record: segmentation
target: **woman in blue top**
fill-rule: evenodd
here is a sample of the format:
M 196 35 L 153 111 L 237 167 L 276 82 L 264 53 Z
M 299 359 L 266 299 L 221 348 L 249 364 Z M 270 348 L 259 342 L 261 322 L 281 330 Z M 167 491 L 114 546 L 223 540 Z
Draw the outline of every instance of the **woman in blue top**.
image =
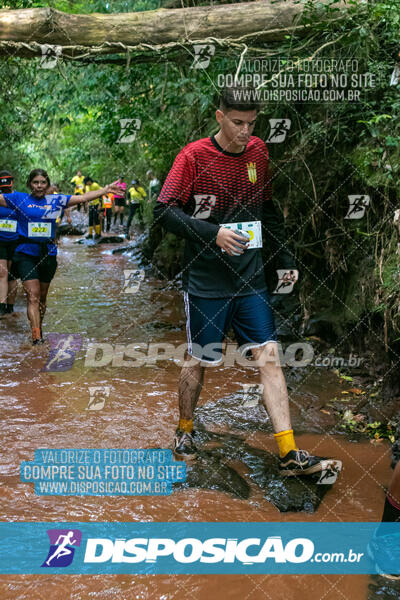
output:
M 0 206 L 0 319 L 9 312 L 9 287 L 11 260 L 15 250 L 18 239 L 17 224 L 17 218 L 14 209 Z M 7 171 L 0 171 L 0 192 L 12 192 L 13 182 L 13 177 L 11 173 Z
M 57 218 L 62 216 L 65 209 L 78 204 L 89 201 L 108 193 L 115 193 L 116 188 L 111 185 L 81 195 L 45 194 L 51 183 L 46 171 L 39 169 L 34 169 L 29 175 L 27 185 L 31 193 L 16 192 L 9 194 L 0 194 L 0 207 L 11 210 L 16 217 L 18 225 L 17 230 L 19 236 L 14 258 L 18 266 L 19 275 L 27 295 L 27 312 L 32 331 L 32 340 L 34 345 L 43 343 L 42 330 L 42 323 L 46 308 L 46 299 L 50 283 L 55 274 L 57 266 L 57 247 L 55 243 L 55 226 Z

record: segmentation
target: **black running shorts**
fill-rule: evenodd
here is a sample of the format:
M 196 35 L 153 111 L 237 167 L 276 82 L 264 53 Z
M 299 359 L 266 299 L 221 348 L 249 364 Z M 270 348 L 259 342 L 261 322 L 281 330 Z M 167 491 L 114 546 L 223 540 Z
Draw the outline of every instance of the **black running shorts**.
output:
M 18 240 L 7 241 L 5 240 L 0 240 L 0 260 L 11 260 L 14 254 L 15 250 L 15 249 L 19 243 Z
M 37 279 L 41 282 L 46 283 L 50 283 L 54 277 L 57 267 L 57 260 L 56 256 L 46 256 L 42 257 L 29 255 L 20 253 L 16 253 L 14 259 L 17 265 L 19 276 L 22 281 L 32 280 Z

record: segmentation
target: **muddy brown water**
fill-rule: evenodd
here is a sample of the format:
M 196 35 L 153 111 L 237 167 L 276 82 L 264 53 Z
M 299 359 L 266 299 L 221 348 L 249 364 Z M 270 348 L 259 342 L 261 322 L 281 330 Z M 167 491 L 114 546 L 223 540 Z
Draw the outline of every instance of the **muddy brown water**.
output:
M 35 448 L 59 448 L 133 448 L 170 447 L 177 419 L 177 382 L 179 367 L 171 360 L 144 367 L 84 367 L 87 343 L 124 344 L 167 341 L 177 345 L 185 342 L 184 313 L 179 291 L 165 288 L 165 282 L 146 277 L 136 294 L 124 294 L 124 270 L 137 268 L 128 255 L 111 255 L 109 247 L 91 248 L 74 244 L 74 238 L 63 238 L 57 275 L 51 287 L 44 332 L 79 333 L 82 337 L 82 348 L 69 372 L 49 373 L 41 371 L 47 357 L 48 348 L 31 348 L 22 295 L 17 299 L 17 315 L 0 322 L 1 490 L 0 521 L 7 521 L 283 521 L 380 521 L 384 497 L 384 489 L 390 478 L 390 448 L 387 444 L 351 443 L 342 436 L 325 434 L 333 426 L 333 416 L 321 411 L 323 403 L 342 392 L 336 377 L 324 369 L 308 374 L 288 373 L 293 418 L 299 445 L 317 454 L 336 456 L 344 462 L 344 469 L 338 482 L 328 493 L 316 513 L 281 513 L 263 497 L 263 492 L 250 478 L 245 465 L 238 466 L 239 473 L 250 483 L 251 495 L 247 501 L 216 490 L 190 488 L 176 491 L 169 497 L 95 498 L 34 496 L 33 485 L 19 482 L 19 462 L 33 459 Z M 400 598 L 400 591 L 382 586 L 369 576 L 283 576 L 279 575 L 101 576 L 4 576 L 0 577 L 0 598 L 5 599 L 155 599 L 178 599 L 211 600 L 220 598 L 251 600 L 363 600 L 367 598 Z M 275 452 L 265 415 L 248 418 L 241 412 L 236 422 L 234 400 L 227 412 L 215 411 L 215 407 L 234 399 L 244 383 L 257 383 L 255 368 L 208 368 L 199 413 L 206 428 L 217 433 L 235 433 L 253 447 Z M 110 394 L 102 410 L 87 411 L 91 386 L 109 386 Z M 258 419 L 264 419 L 264 427 L 257 427 Z

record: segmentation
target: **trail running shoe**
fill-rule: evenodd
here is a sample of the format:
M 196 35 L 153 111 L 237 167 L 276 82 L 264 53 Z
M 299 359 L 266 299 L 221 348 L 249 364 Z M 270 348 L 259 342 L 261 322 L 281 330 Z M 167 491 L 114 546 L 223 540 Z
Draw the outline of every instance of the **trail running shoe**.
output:
M 282 458 L 280 458 L 280 466 L 279 466 L 281 475 L 286 476 L 298 476 L 309 475 L 320 472 L 328 468 L 329 468 L 330 459 L 310 455 L 306 450 L 292 450 Z
M 375 532 L 367 547 L 367 551 L 369 556 L 373 562 L 376 572 L 383 577 L 392 580 L 400 580 L 400 538 L 399 534 L 389 534 L 378 536 Z M 391 573 L 391 571 L 398 571 L 397 574 Z
M 32 341 L 32 345 L 34 346 L 39 345 L 43 345 L 44 343 L 44 339 L 42 338 L 38 339 L 36 339 Z
M 179 429 L 177 429 L 175 434 L 174 443 L 174 454 L 179 458 L 186 460 L 191 460 L 197 457 L 197 449 L 194 443 L 192 434 Z

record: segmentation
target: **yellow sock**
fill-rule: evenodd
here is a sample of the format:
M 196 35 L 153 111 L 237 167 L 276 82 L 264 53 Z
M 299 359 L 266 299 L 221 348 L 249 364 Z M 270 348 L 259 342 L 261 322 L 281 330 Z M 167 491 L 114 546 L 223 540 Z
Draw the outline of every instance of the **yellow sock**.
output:
M 192 433 L 193 429 L 193 420 L 179 419 L 179 421 L 178 428 L 188 433 Z
M 96 225 L 95 228 L 95 233 L 96 235 L 100 235 L 101 233 L 101 228 L 100 224 L 98 225 Z
M 89 226 L 89 235 L 92 236 L 93 232 L 93 227 L 91 226 Z
M 275 438 L 278 445 L 280 456 L 282 459 L 285 455 L 292 450 L 296 450 L 298 449 L 296 445 L 294 440 L 293 429 L 282 431 L 274 435 Z

